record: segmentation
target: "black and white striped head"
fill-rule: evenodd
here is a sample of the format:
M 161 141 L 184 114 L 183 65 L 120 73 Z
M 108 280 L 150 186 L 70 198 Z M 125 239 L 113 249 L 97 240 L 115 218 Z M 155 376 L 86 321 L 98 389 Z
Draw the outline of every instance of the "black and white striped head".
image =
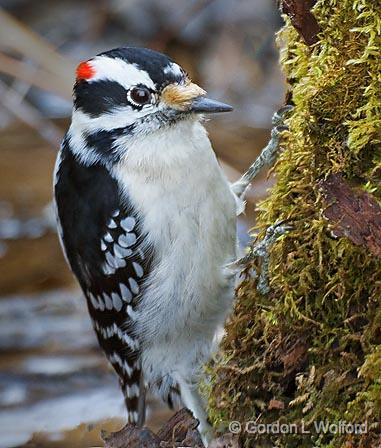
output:
M 77 77 L 74 89 L 74 106 L 71 125 L 68 136 L 71 145 L 84 162 L 88 162 L 114 160 L 121 156 L 121 149 L 117 139 L 140 138 L 186 119 L 194 119 L 199 114 L 231 111 L 231 106 L 206 98 L 204 90 L 190 81 L 185 71 L 167 56 L 149 49 L 125 47 L 107 51 L 79 65 L 77 69 Z

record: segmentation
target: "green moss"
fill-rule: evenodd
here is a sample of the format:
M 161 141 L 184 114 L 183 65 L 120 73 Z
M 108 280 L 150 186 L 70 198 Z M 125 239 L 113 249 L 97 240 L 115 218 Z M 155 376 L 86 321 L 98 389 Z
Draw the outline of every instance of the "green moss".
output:
M 246 267 L 242 284 L 238 291 L 234 314 L 227 326 L 227 333 L 219 357 L 211 368 L 212 382 L 209 388 L 210 417 L 218 427 L 231 420 L 271 422 L 278 420 L 291 423 L 305 421 L 307 425 L 317 420 L 367 422 L 369 433 L 355 436 L 338 434 L 282 435 L 255 438 L 258 447 L 270 442 L 278 447 L 380 447 L 381 388 L 381 261 L 363 248 L 355 246 L 346 239 L 333 240 L 322 214 L 323 207 L 318 182 L 330 173 L 342 171 L 348 180 L 359 185 L 381 200 L 381 2 L 377 0 L 318 0 L 313 10 L 321 26 L 320 41 L 312 48 L 306 46 L 288 21 L 277 37 L 282 44 L 281 63 L 288 79 L 295 108 L 289 122 L 289 130 L 284 138 L 284 150 L 276 166 L 277 182 L 268 199 L 259 205 L 258 226 L 261 236 L 269 225 L 284 219 L 292 220 L 293 230 L 274 244 L 271 251 L 271 293 L 263 297 L 256 291 L 256 280 L 249 277 L 250 268 L 260 269 L 255 260 Z M 269 409 L 270 399 L 282 400 L 285 409 Z M 254 446 L 253 439 L 245 438 L 246 446 Z

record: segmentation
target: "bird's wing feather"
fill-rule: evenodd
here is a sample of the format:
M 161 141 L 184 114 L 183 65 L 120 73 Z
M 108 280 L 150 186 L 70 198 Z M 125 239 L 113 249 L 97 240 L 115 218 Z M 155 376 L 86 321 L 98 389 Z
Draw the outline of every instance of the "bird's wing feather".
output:
M 136 316 L 136 305 L 141 297 L 142 286 L 150 268 L 152 255 L 142 231 L 137 214 L 125 195 L 121 198 L 117 183 L 105 168 L 99 165 L 85 167 L 78 162 L 63 144 L 60 164 L 57 169 L 55 191 L 57 211 L 61 232 L 61 238 L 69 263 L 81 286 L 87 299 L 88 307 L 99 342 L 107 357 L 119 376 L 127 407 L 129 423 L 137 423 L 141 380 L 139 336 L 134 333 L 134 320 Z

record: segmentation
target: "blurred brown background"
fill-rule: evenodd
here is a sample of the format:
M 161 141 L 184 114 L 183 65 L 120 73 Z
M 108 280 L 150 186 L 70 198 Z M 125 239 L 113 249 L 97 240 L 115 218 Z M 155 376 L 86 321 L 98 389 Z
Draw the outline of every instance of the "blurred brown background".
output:
M 207 124 L 217 154 L 229 177 L 234 179 L 249 166 L 268 139 L 272 112 L 282 104 L 284 87 L 278 64 L 278 54 L 274 44 L 274 33 L 282 25 L 275 1 L 263 0 L 64 0 L 60 1 L 2 0 L 0 4 L 0 358 L 0 447 L 84 447 L 99 446 L 99 428 L 114 429 L 121 425 L 124 415 L 122 397 L 118 390 L 117 381 L 99 351 L 84 308 L 84 302 L 63 259 L 54 229 L 54 220 L 51 209 L 52 173 L 57 148 L 70 118 L 71 108 L 71 87 L 77 63 L 107 49 L 126 45 L 151 47 L 168 54 L 188 71 L 194 80 L 204 87 L 212 97 L 234 105 L 235 112 L 211 119 Z M 247 230 L 255 223 L 254 204 L 264 196 L 270 183 L 264 173 L 252 188 L 246 216 L 240 220 L 238 227 L 242 245 L 248 241 Z M 168 411 L 151 398 L 148 424 L 156 427 L 168 416 Z

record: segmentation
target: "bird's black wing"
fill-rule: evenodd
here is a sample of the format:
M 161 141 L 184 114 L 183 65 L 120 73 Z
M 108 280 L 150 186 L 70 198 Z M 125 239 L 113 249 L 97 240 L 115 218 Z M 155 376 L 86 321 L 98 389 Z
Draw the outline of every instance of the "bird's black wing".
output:
M 89 311 L 100 345 L 119 376 L 125 397 L 129 423 L 137 423 L 143 416 L 138 416 L 139 402 L 139 394 L 143 392 L 141 385 L 141 376 L 139 338 L 134 332 L 135 307 L 140 297 L 142 284 L 149 271 L 152 257 L 151 251 L 147 246 L 136 211 L 125 197 L 121 198 L 117 182 L 103 166 L 97 164 L 87 167 L 81 164 L 68 148 L 68 144 L 64 142 L 56 169 L 55 194 L 60 235 L 68 261 L 86 296 Z

